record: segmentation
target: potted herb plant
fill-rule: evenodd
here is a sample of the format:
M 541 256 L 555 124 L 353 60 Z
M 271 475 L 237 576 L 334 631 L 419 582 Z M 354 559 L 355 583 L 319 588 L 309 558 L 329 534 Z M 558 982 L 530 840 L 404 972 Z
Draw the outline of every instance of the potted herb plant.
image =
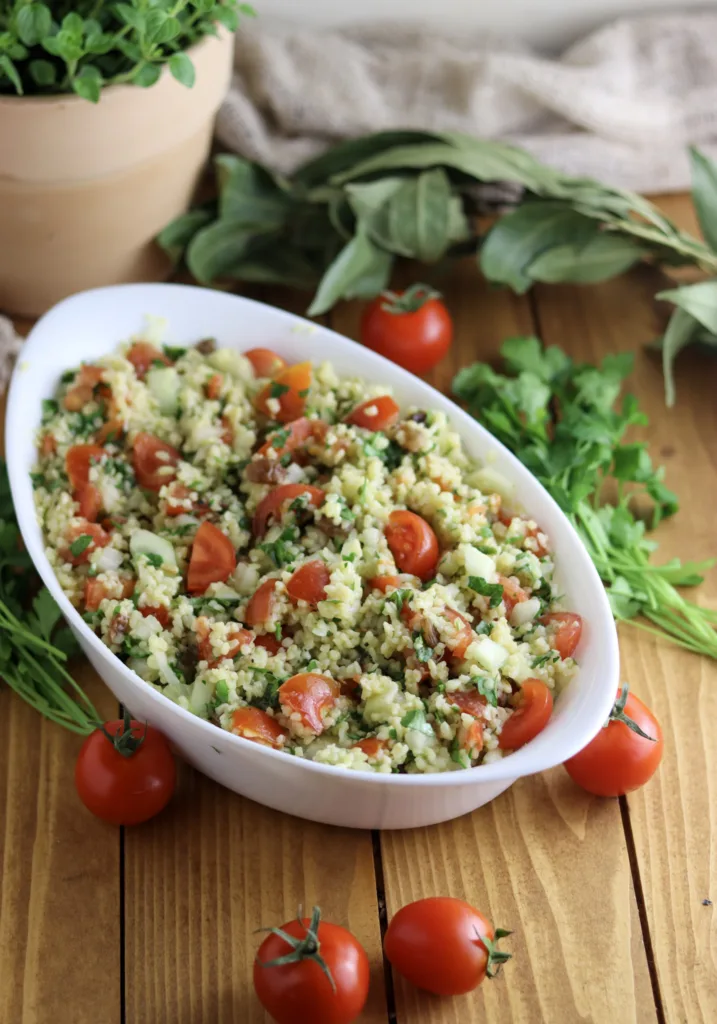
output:
M 169 260 L 152 241 L 161 226 L 188 207 L 209 151 L 216 112 L 228 88 L 232 67 L 233 37 L 240 15 L 252 9 L 236 0 L 127 0 L 121 3 L 87 0 L 46 3 L 10 0 L 0 6 L 0 309 L 35 316 L 63 297 L 85 288 L 124 281 L 159 280 L 169 271 Z

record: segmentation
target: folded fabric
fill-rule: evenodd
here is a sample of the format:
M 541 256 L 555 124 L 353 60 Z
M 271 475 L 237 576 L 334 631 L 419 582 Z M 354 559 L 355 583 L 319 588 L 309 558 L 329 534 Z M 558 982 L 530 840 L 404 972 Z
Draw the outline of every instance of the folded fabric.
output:
M 458 37 L 414 26 L 391 24 L 342 30 L 320 31 L 264 25 L 242 29 L 237 37 L 235 74 L 231 91 L 220 113 L 217 131 L 221 145 L 285 173 L 340 140 L 386 129 L 403 128 L 454 130 L 517 143 L 538 158 L 570 174 L 588 175 L 622 187 L 651 193 L 689 188 L 688 144 L 695 144 L 717 158 L 717 14 L 699 13 L 624 19 L 587 36 L 555 59 L 547 59 L 516 42 L 468 32 Z

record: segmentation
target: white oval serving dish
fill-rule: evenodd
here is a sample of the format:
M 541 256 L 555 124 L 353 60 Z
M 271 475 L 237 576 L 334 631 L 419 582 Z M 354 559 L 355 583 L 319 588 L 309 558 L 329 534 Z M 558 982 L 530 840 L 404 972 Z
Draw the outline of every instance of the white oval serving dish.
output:
M 223 292 L 170 284 L 135 284 L 92 290 L 66 299 L 41 318 L 27 340 L 12 379 L 6 421 L 7 461 L 13 498 L 24 541 L 34 563 L 96 671 L 133 715 L 161 729 L 191 765 L 239 794 L 288 813 L 333 825 L 379 829 L 417 827 L 454 818 L 489 802 L 519 778 L 561 763 L 589 743 L 608 717 L 620 679 L 616 628 L 602 584 L 581 542 L 557 505 L 518 460 L 455 404 L 412 374 L 336 333 L 278 309 Z M 271 347 L 291 361 L 329 359 L 341 375 L 356 375 L 389 384 L 400 402 L 445 410 L 472 456 L 492 459 L 496 469 L 514 485 L 516 498 L 549 535 L 554 549 L 560 584 L 569 608 L 583 616 L 585 631 L 577 653 L 581 670 L 556 702 L 554 715 L 544 731 L 522 749 L 500 761 L 473 769 L 433 775 L 386 775 L 357 772 L 307 761 L 246 741 L 192 715 L 144 683 L 104 646 L 63 594 L 47 559 L 35 514 L 30 473 L 36 458 L 35 435 L 41 419 L 41 398 L 51 397 L 64 370 L 106 354 L 143 327 L 147 315 L 166 318 L 168 343 L 189 345 L 206 336 L 215 337 L 220 345 L 243 350 L 259 346 Z

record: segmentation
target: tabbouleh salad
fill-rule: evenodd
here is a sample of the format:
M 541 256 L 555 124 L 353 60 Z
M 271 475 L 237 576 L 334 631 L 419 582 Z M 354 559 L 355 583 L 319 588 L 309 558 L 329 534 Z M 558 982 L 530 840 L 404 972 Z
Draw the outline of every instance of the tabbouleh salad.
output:
M 330 364 L 289 364 L 267 348 L 245 352 L 218 348 L 210 338 L 184 350 L 133 339 L 108 356 L 64 373 L 54 400 L 45 400 L 33 489 L 48 556 L 64 591 L 105 644 L 146 682 L 193 713 L 241 736 L 316 762 L 367 771 L 422 773 L 462 769 L 497 760 L 534 737 L 548 722 L 556 694 L 577 669 L 572 655 L 580 639 L 581 617 L 558 609 L 549 540 L 534 521 L 513 511 L 495 488 L 494 474 L 471 461 L 443 412 L 399 407 L 384 386 L 338 377 Z

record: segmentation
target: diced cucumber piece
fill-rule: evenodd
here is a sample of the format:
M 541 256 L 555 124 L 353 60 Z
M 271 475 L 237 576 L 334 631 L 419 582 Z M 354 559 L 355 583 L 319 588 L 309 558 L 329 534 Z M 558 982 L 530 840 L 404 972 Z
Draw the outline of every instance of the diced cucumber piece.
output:
M 146 556 L 150 562 L 158 567 L 164 565 L 177 566 L 175 551 L 171 543 L 167 540 L 147 530 L 140 529 L 133 534 L 130 540 L 130 551 L 135 561 L 140 554 Z
M 484 636 L 479 638 L 470 645 L 470 654 L 476 662 L 489 672 L 494 673 L 498 672 L 505 663 L 508 657 L 508 653 L 504 647 L 489 638 Z
M 146 382 L 162 414 L 168 416 L 176 416 L 178 409 L 178 398 L 180 387 L 179 375 L 173 367 L 155 367 L 150 368 L 146 376 Z
M 489 556 L 480 551 L 476 547 L 469 545 L 461 545 L 464 549 L 464 558 L 467 574 L 481 577 L 489 583 L 494 583 L 497 577 L 496 570 L 495 561 Z

